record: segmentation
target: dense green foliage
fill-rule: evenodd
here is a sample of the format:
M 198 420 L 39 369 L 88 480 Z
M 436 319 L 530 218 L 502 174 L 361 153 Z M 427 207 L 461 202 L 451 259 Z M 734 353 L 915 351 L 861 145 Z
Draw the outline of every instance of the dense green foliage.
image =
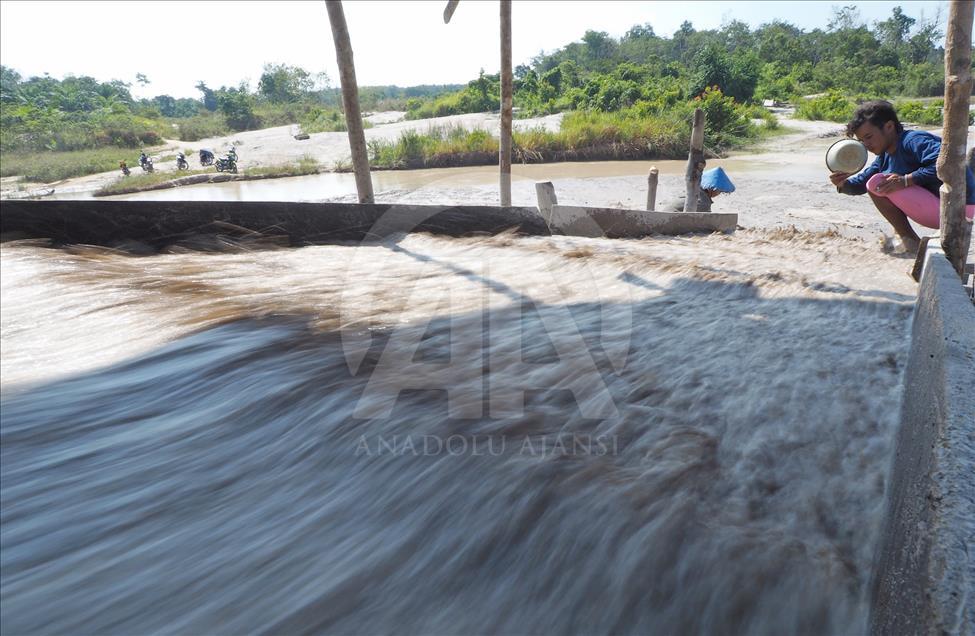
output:
M 858 101 L 834 90 L 820 95 L 798 100 L 796 111 L 796 116 L 803 119 L 832 121 L 840 123 L 848 122 L 851 118 Z M 935 100 L 910 100 L 898 101 L 894 103 L 900 121 L 911 124 L 940 126 L 943 121 L 943 99 Z M 975 112 L 969 111 L 969 125 L 975 124 Z
M 765 113 L 766 123 L 755 125 L 759 110 L 741 105 L 715 89 L 708 89 L 695 100 L 669 105 L 644 102 L 612 112 L 582 109 L 564 114 L 559 132 L 536 129 L 513 133 L 514 161 L 527 163 L 582 160 L 686 158 L 693 109 L 700 106 L 707 114 L 707 150 L 713 153 L 745 145 L 776 128 L 775 119 Z M 373 167 L 396 169 L 441 167 L 464 165 L 489 165 L 497 162 L 498 140 L 485 130 L 468 131 L 459 126 L 433 127 L 426 135 L 410 130 L 404 131 L 396 141 L 374 140 L 369 142 L 370 162 Z
M 0 149 L 5 153 L 32 153 L 44 151 L 72 151 L 110 147 L 137 148 L 161 144 L 166 137 L 189 141 L 270 126 L 301 123 L 309 132 L 345 129 L 344 118 L 339 110 L 341 95 L 324 74 L 313 75 L 302 68 L 280 64 L 266 64 L 253 93 L 245 82 L 235 87 L 210 88 L 203 80 L 195 84 L 201 99 L 177 98 L 166 95 L 145 99 L 134 99 L 130 91 L 131 85 L 118 80 L 100 82 L 90 77 L 69 76 L 60 81 L 48 76 L 25 79 L 9 67 L 0 67 Z M 407 100 L 433 96 L 458 88 L 452 85 L 403 88 L 392 86 L 359 88 L 363 109 L 373 109 L 382 105 L 405 107 Z M 139 82 L 149 82 L 140 73 Z
M 807 32 L 787 22 L 773 21 L 752 30 L 747 24 L 733 20 L 716 30 L 698 31 L 687 21 L 670 37 L 659 37 L 649 24 L 635 26 L 618 40 L 603 32 L 589 31 L 579 40 L 515 69 L 515 106 L 523 116 L 582 109 L 612 112 L 649 102 L 657 106 L 686 102 L 714 86 L 740 103 L 764 100 L 794 101 L 799 96 L 832 91 L 841 96 L 940 96 L 943 91 L 943 50 L 939 45 L 942 35 L 934 19 L 919 21 L 895 7 L 890 18 L 866 26 L 854 6 L 835 7 L 828 27 Z M 436 99 L 408 103 L 409 118 L 449 115 L 498 108 L 498 76 L 482 75 L 460 91 Z

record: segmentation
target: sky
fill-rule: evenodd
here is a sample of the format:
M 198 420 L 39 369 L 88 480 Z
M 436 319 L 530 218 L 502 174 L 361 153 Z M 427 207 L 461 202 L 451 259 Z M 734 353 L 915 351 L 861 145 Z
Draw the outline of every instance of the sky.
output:
M 335 54 L 324 2 L 249 1 L 69 2 L 2 0 L 0 4 L 0 62 L 27 77 L 47 73 L 59 80 L 68 74 L 89 75 L 101 81 L 116 79 L 132 83 L 131 93 L 138 98 L 166 94 L 176 97 L 200 97 L 194 85 L 202 79 L 209 87 L 236 86 L 243 80 L 255 89 L 265 63 L 297 65 L 313 73 L 325 71 L 335 86 L 339 83 Z M 447 26 L 441 17 L 446 1 L 411 1 L 345 0 L 343 4 L 352 42 L 359 85 L 462 84 L 476 77 L 480 69 L 496 74 L 499 67 L 499 3 L 495 0 L 462 0 Z M 746 1 L 545 1 L 513 0 L 513 64 L 525 64 L 542 51 L 550 52 L 579 39 L 589 28 L 618 38 L 634 25 L 649 23 L 658 35 L 670 37 L 686 19 L 698 30 L 716 28 L 736 18 L 754 27 L 774 19 L 784 19 L 806 30 L 825 28 L 834 7 L 854 3 L 866 24 L 888 18 L 896 5 L 911 17 L 934 17 L 940 6 L 942 25 L 947 17 L 947 1 Z M 137 72 L 149 77 L 149 85 L 136 83 Z

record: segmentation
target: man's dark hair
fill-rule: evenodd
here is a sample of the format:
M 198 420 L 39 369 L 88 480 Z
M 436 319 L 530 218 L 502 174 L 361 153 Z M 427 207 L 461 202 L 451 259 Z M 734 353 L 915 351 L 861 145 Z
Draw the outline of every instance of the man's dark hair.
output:
M 872 100 L 864 102 L 857 107 L 851 121 L 847 124 L 846 133 L 848 137 L 853 137 L 855 132 L 859 127 L 868 122 L 881 129 L 887 121 L 893 121 L 897 133 L 904 133 L 904 127 L 899 121 L 893 105 L 889 102 L 884 100 Z

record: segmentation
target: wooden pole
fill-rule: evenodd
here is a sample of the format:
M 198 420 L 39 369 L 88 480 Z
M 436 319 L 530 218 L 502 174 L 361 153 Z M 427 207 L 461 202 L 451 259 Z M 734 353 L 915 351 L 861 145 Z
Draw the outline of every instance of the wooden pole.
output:
M 972 29 L 975 4 L 972 0 L 950 0 L 945 51 L 945 93 L 943 138 L 937 165 L 937 175 L 943 181 L 940 191 L 940 209 L 941 245 L 947 257 L 961 277 L 963 273 L 972 231 L 972 223 L 966 220 L 966 154 L 969 101 L 972 85 L 970 68 L 972 59 Z
M 655 207 L 656 196 L 659 172 L 656 166 L 650 168 L 648 176 L 648 182 L 647 205 L 646 209 L 649 211 L 654 211 Z
M 694 114 L 689 155 L 685 177 L 686 187 L 686 198 L 683 212 L 697 212 L 700 193 L 700 183 L 705 161 L 703 151 L 703 145 L 705 121 L 705 115 L 702 109 L 696 108 Z
M 500 5 L 501 45 L 501 107 L 499 164 L 500 168 L 500 206 L 511 206 L 511 161 L 512 139 L 512 114 L 513 100 L 511 21 L 511 0 L 501 0 Z
M 445 8 L 443 15 L 444 23 L 448 24 L 460 0 L 449 0 Z
M 342 94 L 359 203 L 374 203 L 374 196 L 370 174 L 367 150 L 359 104 L 352 48 L 341 0 L 327 0 L 326 5 L 332 33 L 340 75 Z

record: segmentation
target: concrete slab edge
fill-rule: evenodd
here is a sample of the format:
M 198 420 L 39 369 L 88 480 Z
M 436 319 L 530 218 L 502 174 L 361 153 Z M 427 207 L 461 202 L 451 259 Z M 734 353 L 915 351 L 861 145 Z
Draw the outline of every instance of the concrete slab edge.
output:
M 888 635 L 911 634 L 975 634 L 975 307 L 964 291 L 961 281 L 939 246 L 930 243 L 927 250 L 913 319 L 910 351 L 904 378 L 901 418 L 887 493 L 886 510 L 871 588 L 870 633 Z
M 708 213 L 677 213 L 611 208 L 563 205 L 554 204 L 551 211 L 550 227 L 553 232 L 574 236 L 618 238 L 637 238 L 653 234 L 680 234 L 700 232 L 727 232 L 736 230 L 738 218 L 737 214 Z

